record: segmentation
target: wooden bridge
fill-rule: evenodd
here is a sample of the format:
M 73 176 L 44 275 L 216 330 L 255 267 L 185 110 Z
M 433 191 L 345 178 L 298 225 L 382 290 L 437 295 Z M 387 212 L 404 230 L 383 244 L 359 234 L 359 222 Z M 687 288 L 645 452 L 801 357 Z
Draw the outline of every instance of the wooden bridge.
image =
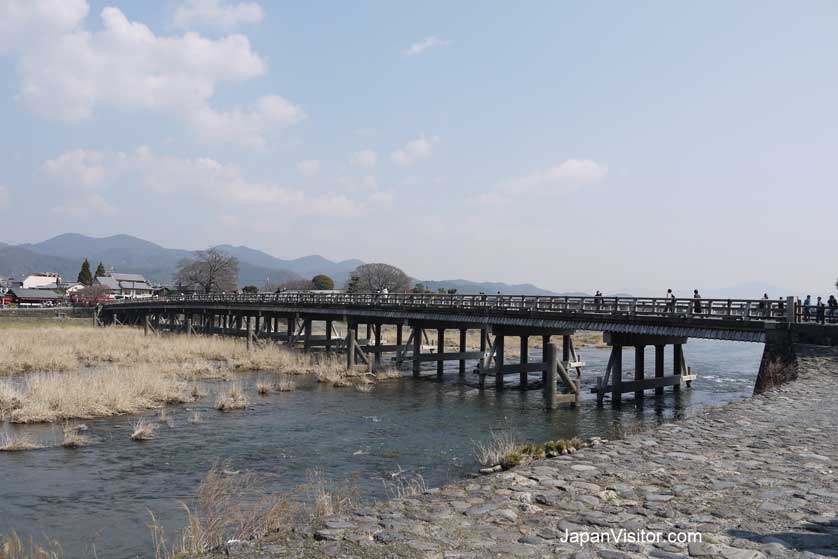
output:
M 413 375 L 419 377 L 423 362 L 437 362 L 436 376 L 442 378 L 444 361 L 458 361 L 460 375 L 466 375 L 466 360 L 475 360 L 481 389 L 490 375 L 497 390 L 503 390 L 506 376 L 516 375 L 520 389 L 543 387 L 550 406 L 560 402 L 578 402 L 581 395 L 580 381 L 584 364 L 577 355 L 571 335 L 578 330 L 601 331 L 612 352 L 604 378 L 599 378 L 593 391 L 601 402 L 609 393 L 613 402 L 619 403 L 623 393 L 632 392 L 641 399 L 647 389 L 661 395 L 665 386 L 677 391 L 695 378 L 686 362 L 683 347 L 689 337 L 766 343 L 801 322 L 800 310 L 793 297 L 778 300 L 633 298 L 625 297 L 565 297 L 423 294 L 328 294 L 312 292 L 247 295 L 209 295 L 125 300 L 101 305 L 96 312 L 96 324 L 141 324 L 149 331 L 163 329 L 180 332 L 243 336 L 249 345 L 259 340 L 281 341 L 307 349 L 346 352 L 347 368 L 363 362 L 373 370 L 385 354 L 392 354 L 397 367 L 411 361 Z M 635 347 L 635 371 L 631 380 L 623 379 L 622 348 Z M 507 337 L 520 338 L 520 362 L 507 364 L 505 357 Z M 529 338 L 542 338 L 542 362 L 529 362 Z M 645 376 L 644 347 L 655 346 L 654 377 Z M 459 330 L 459 351 L 445 351 L 445 331 Z M 479 349 L 468 350 L 466 342 L 468 331 L 479 330 Z M 395 327 L 395 343 L 385 344 L 381 333 L 384 325 Z M 665 375 L 665 346 L 672 346 L 671 375 Z M 437 347 L 428 347 L 425 330 L 437 330 Z M 313 335 L 314 322 L 324 322 L 325 335 Z M 561 336 L 561 360 L 551 337 Z M 530 383 L 529 373 L 541 373 L 541 382 Z M 337 336 L 336 323 L 346 324 L 345 333 Z M 359 337 L 359 326 L 366 325 L 366 338 Z M 410 328 L 410 336 L 404 341 L 404 327 Z M 556 393 L 559 383 L 563 393 Z

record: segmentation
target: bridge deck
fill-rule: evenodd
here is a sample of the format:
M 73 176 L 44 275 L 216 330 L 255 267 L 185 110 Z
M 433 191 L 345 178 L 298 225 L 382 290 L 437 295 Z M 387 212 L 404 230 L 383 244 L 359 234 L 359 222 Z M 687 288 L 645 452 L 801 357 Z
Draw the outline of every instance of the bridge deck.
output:
M 402 321 L 432 324 L 449 324 L 453 327 L 497 327 L 526 330 L 551 330 L 576 329 L 756 342 L 765 342 L 765 331 L 800 319 L 800 310 L 795 307 L 791 298 L 780 300 L 628 298 L 620 297 L 554 297 L 497 295 L 280 293 L 252 295 L 207 295 L 125 300 L 103 305 L 104 312 L 177 310 L 272 313 L 286 315 L 296 314 L 332 320 L 347 320 L 392 323 Z

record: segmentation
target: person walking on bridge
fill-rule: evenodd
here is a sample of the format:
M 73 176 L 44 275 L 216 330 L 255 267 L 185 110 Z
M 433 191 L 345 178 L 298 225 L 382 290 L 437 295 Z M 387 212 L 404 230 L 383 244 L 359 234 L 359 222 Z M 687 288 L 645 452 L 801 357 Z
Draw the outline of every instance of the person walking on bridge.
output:
M 760 314 L 765 318 L 770 318 L 770 312 L 771 304 L 768 296 L 765 292 L 758 305 L 759 310 L 761 311 Z
M 695 288 L 693 298 L 693 314 L 700 315 L 702 311 L 701 297 L 697 289 Z
M 825 305 L 822 300 L 822 297 L 818 296 L 816 304 L 816 322 L 821 324 L 825 324 Z
M 835 323 L 835 314 L 838 309 L 838 300 L 834 295 L 830 295 L 828 299 L 827 303 L 829 310 L 829 319 L 830 323 Z
M 595 308 L 596 312 L 600 311 L 602 306 L 602 302 L 603 296 L 599 289 L 597 290 L 594 297 L 595 304 Z
M 668 289 L 665 298 L 666 302 L 666 306 L 665 308 L 666 312 L 674 313 L 675 309 L 675 297 L 672 291 L 672 289 Z
M 808 322 L 810 318 L 811 300 L 811 295 L 807 295 L 804 300 L 803 305 L 803 320 Z

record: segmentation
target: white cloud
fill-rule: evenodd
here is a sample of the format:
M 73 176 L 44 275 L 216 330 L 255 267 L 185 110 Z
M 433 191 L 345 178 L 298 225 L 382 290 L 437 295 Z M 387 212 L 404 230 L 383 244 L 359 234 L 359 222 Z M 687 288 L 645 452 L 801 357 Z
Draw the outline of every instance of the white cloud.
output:
M 427 50 L 433 48 L 446 46 L 450 44 L 450 41 L 439 38 L 435 36 L 430 36 L 418 42 L 414 43 L 408 48 L 401 53 L 406 56 L 416 56 L 422 54 Z
M 178 36 L 158 36 L 144 24 L 131 21 L 117 8 L 105 7 L 101 13 L 102 28 L 92 32 L 84 26 L 88 3 L 78 0 L 69 0 L 58 16 L 50 12 L 55 0 L 6 0 L 0 8 L 12 20 L 0 24 L 12 28 L 19 24 L 40 32 L 14 33 L 6 46 L 19 52 L 20 85 L 17 100 L 42 117 L 67 122 L 76 122 L 90 117 L 99 106 L 128 111 L 160 112 L 187 122 L 203 140 L 219 143 L 234 143 L 249 147 L 263 147 L 269 132 L 292 125 L 306 117 L 300 107 L 276 95 L 261 96 L 252 106 L 218 109 L 211 102 L 219 86 L 244 82 L 266 74 L 267 64 L 252 48 L 247 38 L 239 33 L 212 40 L 190 31 Z
M 10 198 L 9 189 L 3 185 L 0 185 L 0 209 L 6 208 L 9 204 Z
M 299 174 L 305 177 L 314 177 L 318 175 L 320 171 L 320 162 L 317 160 L 303 160 L 297 163 L 296 167 Z
M 380 207 L 386 201 L 378 191 L 367 192 L 351 197 L 341 192 L 322 192 L 310 195 L 300 188 L 252 180 L 237 166 L 223 163 L 211 158 L 186 158 L 157 154 L 145 146 L 130 152 L 102 152 L 86 150 L 73 150 L 45 163 L 43 167 L 46 173 L 69 184 L 74 179 L 80 182 L 95 177 L 91 182 L 101 191 L 118 184 L 122 189 L 134 184 L 150 193 L 165 196 L 178 193 L 188 193 L 198 200 L 206 200 L 224 209 L 227 216 L 235 206 L 244 211 L 287 211 L 299 216 L 347 217 L 360 215 L 372 208 Z
M 244 24 L 254 24 L 259 23 L 263 20 L 264 14 L 260 5 L 254 2 L 243 2 L 232 4 L 226 4 L 218 0 L 186 0 L 184 4 L 179 6 L 175 11 L 173 17 L 174 24 L 178 27 L 186 29 L 193 27 L 213 27 L 224 30 L 230 30 Z
M 0 4 L 0 52 L 7 50 L 15 50 L 21 42 L 40 37 L 47 37 L 74 30 L 87 15 L 89 7 L 86 0 L 3 0 Z
M 66 183 L 91 188 L 102 186 L 107 178 L 107 173 L 103 163 L 101 154 L 93 150 L 76 149 L 65 153 L 54 159 L 46 161 L 43 166 L 44 171 L 52 177 Z
M 417 161 L 431 157 L 435 145 L 439 143 L 439 137 L 435 136 L 427 139 L 424 135 L 409 142 L 402 148 L 394 151 L 391 155 L 392 162 L 400 166 L 408 166 L 413 164 Z
M 55 214 L 69 217 L 106 216 L 112 215 L 116 212 L 115 208 L 108 203 L 100 193 L 89 191 L 80 191 L 72 196 L 64 205 L 54 207 L 52 210 Z
M 545 169 L 535 171 L 526 175 L 509 179 L 499 183 L 495 189 L 480 196 L 480 202 L 489 205 L 498 205 L 509 202 L 513 198 L 524 194 L 533 195 L 545 195 L 563 192 L 601 181 L 608 175 L 608 166 L 589 159 L 569 159 Z
M 378 157 L 376 152 L 370 149 L 365 149 L 357 152 L 353 153 L 350 159 L 351 164 L 359 168 L 366 169 L 374 168 L 376 166 Z

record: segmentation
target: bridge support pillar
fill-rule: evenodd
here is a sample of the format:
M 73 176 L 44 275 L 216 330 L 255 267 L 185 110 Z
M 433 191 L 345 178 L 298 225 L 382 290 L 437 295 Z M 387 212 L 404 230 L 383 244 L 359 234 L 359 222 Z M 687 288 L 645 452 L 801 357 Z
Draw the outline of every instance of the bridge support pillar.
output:
M 349 370 L 354 366 L 355 348 L 355 330 L 352 328 L 347 328 L 346 341 L 346 369 Z
M 655 378 L 658 379 L 664 377 L 664 354 L 665 346 L 660 344 L 655 344 Z M 661 395 L 665 392 L 663 386 L 659 386 L 655 388 L 655 395 Z
M 529 354 L 528 356 L 529 348 L 529 337 L 526 335 L 520 335 L 520 361 L 521 369 L 519 375 L 519 384 L 522 389 L 526 389 L 528 385 L 528 372 Z
M 504 374 L 503 370 L 504 360 L 504 349 L 505 337 L 503 334 L 495 335 L 495 349 L 496 369 L 495 382 L 497 391 L 503 390 L 504 386 Z
M 422 329 L 413 327 L 413 351 L 412 374 L 414 378 L 419 378 L 421 369 L 421 362 L 420 360 L 422 344 Z
M 684 359 L 683 345 L 687 342 L 687 337 L 675 336 L 618 333 L 606 332 L 603 340 L 613 348 L 604 379 L 598 379 L 596 388 L 591 391 L 597 394 L 598 403 L 602 403 L 605 394 L 610 393 L 614 404 L 619 403 L 623 393 L 633 392 L 636 400 L 643 398 L 645 390 L 654 389 L 656 394 L 662 394 L 664 386 L 672 386 L 674 391 L 678 391 L 684 382 L 688 387 L 694 378 Z M 622 347 L 635 347 L 635 372 L 633 380 L 622 380 Z M 645 378 L 645 349 L 647 345 L 655 345 L 655 378 Z M 664 355 L 666 345 L 673 345 L 672 376 L 664 376 Z
M 637 387 L 643 386 L 643 382 L 645 373 L 645 345 L 637 345 L 635 348 L 635 371 L 634 380 L 638 382 Z M 642 399 L 644 395 L 643 388 L 638 388 L 634 393 L 635 399 Z
M 555 409 L 557 406 L 557 376 L 558 372 L 557 355 L 557 346 L 549 341 L 543 346 L 543 354 L 547 367 L 544 373 L 546 377 L 546 381 L 543 386 L 544 394 L 545 404 L 548 409 Z M 545 336 L 548 340 L 550 336 Z
M 466 351 L 467 329 L 461 328 L 459 331 L 459 352 L 463 355 Z M 458 370 L 460 377 L 464 377 L 466 370 L 466 361 L 463 357 L 459 361 L 459 366 Z
M 374 361 L 376 365 L 380 365 L 382 357 L 381 353 L 382 339 L 382 327 L 381 323 L 377 323 L 374 325 L 375 343 L 375 348 Z
M 437 352 L 440 356 L 445 353 L 445 328 L 437 328 Z M 438 380 L 442 380 L 443 376 L 444 366 L 444 360 L 437 360 L 437 369 L 436 374 Z
M 327 320 L 326 322 L 325 345 L 325 349 L 326 353 L 330 353 L 332 344 L 332 336 L 333 324 L 332 320 Z
M 310 348 L 311 337 L 312 333 L 312 319 L 304 319 L 303 330 L 304 328 L 303 339 L 303 346 L 306 351 Z
M 549 353 L 550 349 L 548 347 L 551 342 L 551 335 L 542 335 L 542 363 L 548 363 L 549 367 Z M 546 387 L 549 381 L 549 374 L 547 369 L 542 370 L 542 384 Z
M 187 336 L 191 336 L 193 332 L 193 328 L 192 324 L 193 320 L 193 314 L 186 312 L 184 321 L 185 325 L 185 332 Z

